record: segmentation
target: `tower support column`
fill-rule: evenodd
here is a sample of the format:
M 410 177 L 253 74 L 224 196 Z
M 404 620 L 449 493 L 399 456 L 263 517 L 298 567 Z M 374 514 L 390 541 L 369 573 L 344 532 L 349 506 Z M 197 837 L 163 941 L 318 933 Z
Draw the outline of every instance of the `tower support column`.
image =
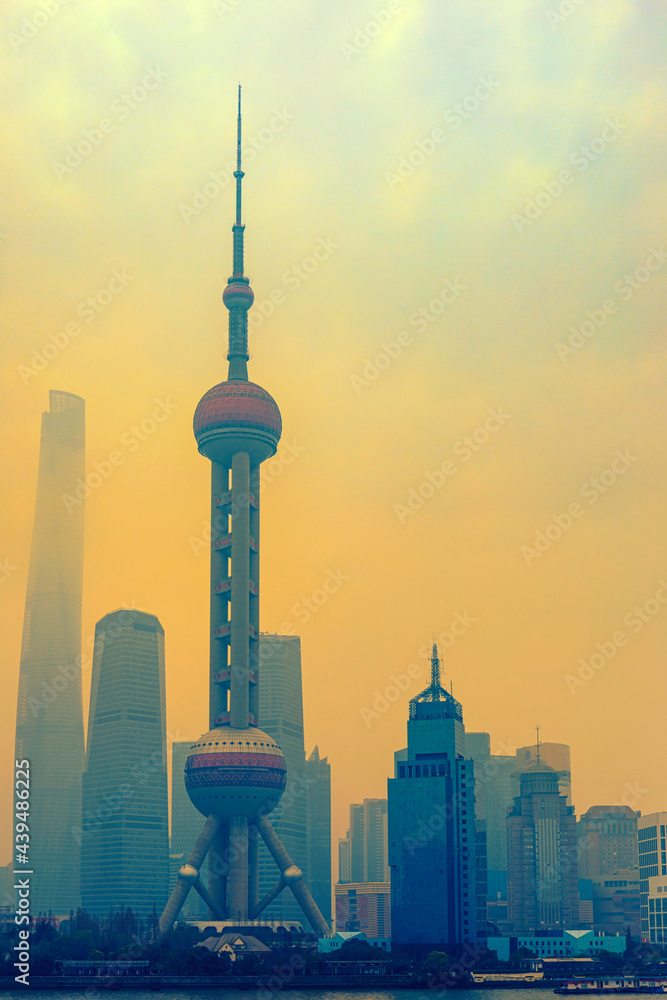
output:
M 229 827 L 229 857 L 228 894 L 228 915 L 231 919 L 248 920 L 248 821 L 246 817 L 234 817 L 231 821 Z
M 231 502 L 232 515 L 231 572 L 231 606 L 230 721 L 233 728 L 246 729 L 249 724 L 249 576 L 250 469 L 249 455 L 245 452 L 236 452 L 232 459 L 232 479 Z
M 209 870 L 208 886 L 209 892 L 219 912 L 227 914 L 227 888 L 230 865 L 230 827 L 228 823 L 221 822 L 212 842 L 209 857 L 208 872 Z M 215 913 L 211 912 L 209 916 L 215 919 Z

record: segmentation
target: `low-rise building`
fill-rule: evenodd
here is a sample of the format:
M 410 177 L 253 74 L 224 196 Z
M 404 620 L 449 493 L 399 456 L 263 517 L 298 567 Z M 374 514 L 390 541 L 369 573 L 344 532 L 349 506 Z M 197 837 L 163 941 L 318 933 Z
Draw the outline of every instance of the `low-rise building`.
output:
M 626 946 L 625 936 L 612 936 L 597 934 L 591 930 L 581 930 L 573 929 L 560 932 L 552 935 L 489 937 L 487 941 L 488 950 L 495 952 L 499 960 L 507 962 L 512 954 L 522 948 L 532 952 L 536 958 L 554 958 L 584 956 L 594 957 L 604 951 L 616 954 L 624 954 Z

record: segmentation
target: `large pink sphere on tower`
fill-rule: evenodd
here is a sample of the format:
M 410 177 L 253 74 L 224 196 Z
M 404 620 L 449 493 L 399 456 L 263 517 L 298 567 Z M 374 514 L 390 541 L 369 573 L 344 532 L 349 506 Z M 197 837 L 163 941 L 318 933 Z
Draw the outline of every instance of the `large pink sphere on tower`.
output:
M 220 383 L 209 390 L 200 401 L 194 414 L 194 432 L 200 453 L 211 460 L 224 464 L 230 464 L 234 452 L 246 451 L 254 463 L 259 463 L 275 454 L 282 430 L 282 422 L 279 409 L 271 395 L 261 387 L 251 382 L 239 380 Z
M 273 739 L 258 728 L 235 729 L 223 725 L 204 734 L 192 747 L 186 761 L 185 774 L 185 786 L 193 805 L 205 816 L 213 814 L 228 820 L 235 816 L 245 816 L 251 819 L 266 815 L 276 807 L 284 791 L 286 780 L 286 766 L 282 752 Z

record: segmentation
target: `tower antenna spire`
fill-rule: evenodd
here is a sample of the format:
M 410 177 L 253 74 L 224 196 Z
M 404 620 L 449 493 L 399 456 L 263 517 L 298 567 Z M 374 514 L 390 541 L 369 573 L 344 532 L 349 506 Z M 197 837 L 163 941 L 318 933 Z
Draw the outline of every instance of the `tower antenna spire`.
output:
M 539 724 L 536 728 L 537 737 L 536 748 L 536 753 L 537 763 L 541 763 L 540 746 L 541 746 L 540 741 L 540 727 Z
M 233 272 L 223 292 L 223 301 L 229 312 L 229 343 L 227 357 L 229 361 L 228 381 L 248 381 L 247 364 L 249 359 L 248 348 L 248 323 L 247 312 L 251 308 L 254 297 L 248 278 L 244 276 L 244 225 L 242 221 L 242 181 L 244 174 L 242 167 L 242 126 L 241 103 L 241 84 L 238 89 L 237 144 L 237 167 L 234 173 L 236 181 L 236 213 L 233 228 Z
M 236 217 L 234 229 L 234 246 L 233 273 L 235 277 L 242 276 L 244 268 L 243 253 L 243 233 L 244 227 L 242 223 L 242 179 L 244 175 L 242 168 L 242 124 L 241 101 L 241 86 L 239 83 L 238 90 L 237 144 L 237 167 L 234 175 L 236 179 Z

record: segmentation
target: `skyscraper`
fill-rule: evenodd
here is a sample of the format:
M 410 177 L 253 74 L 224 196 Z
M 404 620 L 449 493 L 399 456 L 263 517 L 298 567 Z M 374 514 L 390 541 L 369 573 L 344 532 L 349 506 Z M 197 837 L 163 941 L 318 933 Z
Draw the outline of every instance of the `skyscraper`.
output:
M 461 704 L 440 685 L 440 664 L 434 643 L 431 664 L 431 685 L 410 701 L 407 749 L 395 753 L 395 777 L 388 780 L 389 863 L 391 871 L 391 914 L 392 942 L 428 947 L 475 942 L 477 937 L 477 851 L 473 760 L 465 758 L 465 734 Z
M 580 817 L 577 823 L 578 853 L 579 860 L 578 867 L 580 878 L 590 879 L 609 874 L 620 869 L 631 869 L 638 866 L 637 824 L 639 815 L 626 805 L 593 806 Z
M 166 750 L 164 633 L 156 616 L 133 610 L 119 610 L 102 617 L 96 628 L 85 769 L 83 776 L 83 803 L 81 827 L 81 891 L 83 908 L 92 914 L 105 915 L 113 908 L 128 907 L 142 920 L 163 906 L 167 897 L 169 855 Z
M 175 869 L 173 883 L 175 885 L 177 869 L 187 860 L 187 856 L 199 833 L 201 826 L 201 815 L 191 802 L 185 788 L 184 779 L 185 763 L 194 740 L 185 742 L 175 741 L 172 745 L 171 751 L 172 765 L 171 788 L 171 821 L 170 854 L 173 860 Z M 205 903 L 197 893 L 190 893 L 181 912 L 185 918 L 206 919 L 207 909 Z M 202 874 L 208 875 L 207 860 L 202 863 Z M 179 857 L 180 863 L 174 864 Z
M 338 843 L 338 883 L 349 883 L 351 879 L 350 846 L 350 831 L 348 830 L 345 838 L 339 838 Z
M 80 904 L 78 829 L 81 811 L 81 777 L 84 749 L 81 685 L 81 615 L 84 527 L 83 502 L 76 494 L 85 477 L 85 400 L 70 393 L 52 390 L 49 394 L 49 410 L 42 415 L 39 467 L 21 652 L 15 750 L 16 760 L 30 760 L 30 867 L 35 873 L 31 885 L 31 912 L 66 915 Z
M 270 735 L 259 729 L 259 471 L 262 462 L 276 453 L 283 426 L 278 406 L 266 390 L 248 380 L 248 312 L 255 298 L 243 268 L 241 92 L 239 86 L 237 130 L 236 213 L 233 229 L 233 272 L 223 292 L 223 302 L 229 311 L 228 380 L 212 387 L 201 399 L 194 415 L 194 430 L 199 452 L 211 461 L 211 523 L 218 525 L 211 544 L 210 607 L 209 730 L 192 746 L 186 762 L 185 784 L 192 803 L 207 818 L 160 918 L 160 934 L 165 933 L 175 921 L 192 886 L 220 920 L 229 916 L 236 922 L 258 917 L 288 886 L 315 931 L 326 936 L 329 930 L 304 881 L 301 869 L 294 863 L 267 817 L 280 801 L 287 781 L 284 755 Z M 278 868 L 278 880 L 264 898 L 259 898 L 259 836 Z M 200 878 L 200 866 L 210 849 L 208 889 Z
M 489 921 L 503 924 L 507 909 L 507 841 L 506 816 L 513 803 L 514 772 L 518 769 L 515 756 L 490 754 L 490 738 L 488 733 L 466 733 L 466 754 L 476 761 L 475 778 L 476 804 L 483 804 L 486 826 L 487 888 L 487 899 L 490 904 Z
M 339 882 L 363 883 L 368 882 L 381 883 L 389 880 L 388 849 L 387 799 L 364 799 L 363 803 L 354 803 L 349 806 L 349 827 L 346 838 L 339 840 Z
M 640 916 L 642 941 L 662 944 L 667 943 L 667 848 L 666 844 L 667 822 L 667 812 L 659 812 L 640 817 L 638 821 L 638 846 L 640 885 Z
M 359 804 L 350 804 L 349 811 L 349 834 L 350 878 L 350 882 L 364 882 L 364 810 L 363 803 Z
M 536 760 L 520 774 L 520 793 L 507 817 L 509 918 L 514 932 L 527 934 L 542 931 L 555 931 L 579 926 L 579 914 L 576 838 L 576 821 L 573 808 L 567 805 L 567 797 L 559 793 L 558 774 L 554 769 L 541 762 L 538 755 Z
M 389 881 L 389 871 L 387 857 L 387 799 L 364 799 L 363 872 L 363 882 L 381 883 Z
M 300 637 L 261 633 L 259 644 L 259 725 L 281 748 L 287 769 L 287 783 L 282 799 L 272 814 L 271 823 L 294 863 L 301 868 L 313 891 L 307 864 L 307 786 L 305 774 L 305 757 Z M 291 894 L 281 893 L 265 911 L 264 918 L 273 920 L 300 921 L 302 917 L 300 906 Z M 260 898 L 269 892 L 276 882 L 275 862 L 263 842 L 259 847 L 259 886 Z
M 326 757 L 321 758 L 317 745 L 306 761 L 307 811 L 307 868 L 310 886 L 313 897 L 325 920 L 331 923 L 331 767 Z

